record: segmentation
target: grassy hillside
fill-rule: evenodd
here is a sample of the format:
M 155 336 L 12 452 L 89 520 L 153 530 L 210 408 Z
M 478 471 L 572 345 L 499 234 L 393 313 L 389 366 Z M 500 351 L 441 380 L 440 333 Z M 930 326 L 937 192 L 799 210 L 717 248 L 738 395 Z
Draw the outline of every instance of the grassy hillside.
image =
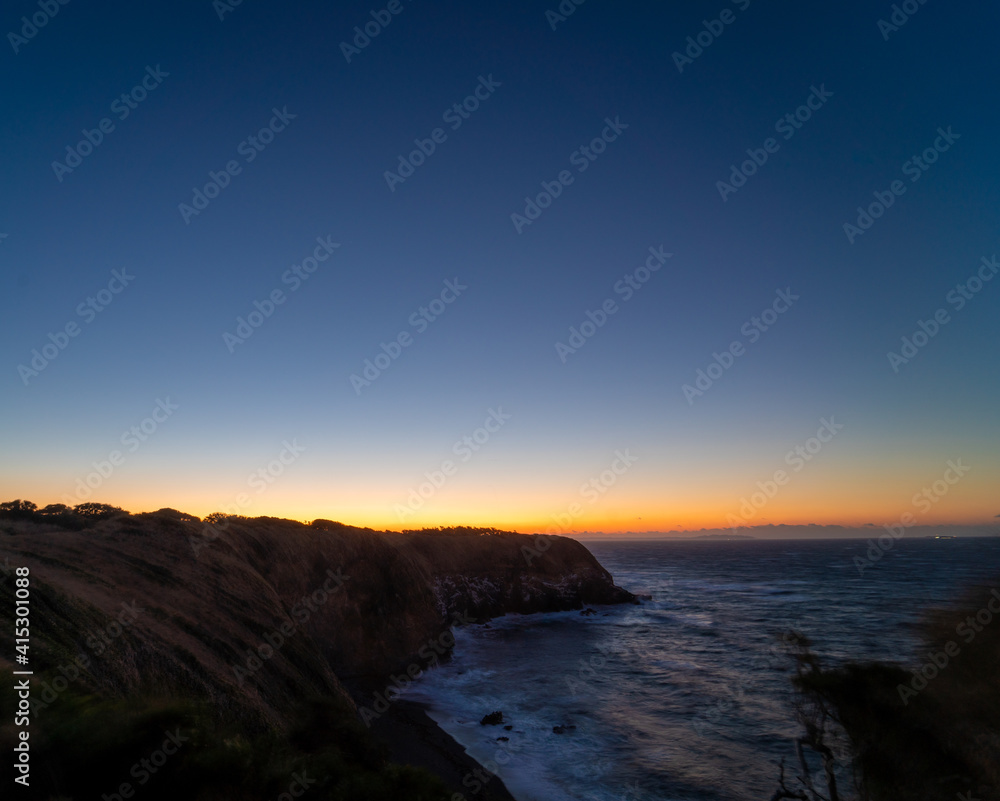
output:
M 13 786 L 12 797 L 44 800 L 141 798 L 201 801 L 265 801 L 288 793 L 304 799 L 377 800 L 449 801 L 452 795 L 440 779 L 421 769 L 391 764 L 345 702 L 332 699 L 304 699 L 286 716 L 287 730 L 250 733 L 221 719 L 202 701 L 141 695 L 117 700 L 100 699 L 73 686 L 64 692 L 57 702 L 37 716 L 31 726 L 31 769 L 29 787 Z M 15 707 L 13 674 L 0 670 L 0 705 L 5 710 Z M 7 717 L 0 729 L 0 747 L 9 755 L 17 742 Z M 5 758 L 0 775 L 5 787 L 13 785 L 10 760 Z
M 634 601 L 578 542 L 561 537 L 536 538 L 483 528 L 386 533 L 318 520 L 309 526 L 285 519 L 212 516 L 205 521 L 171 510 L 137 516 L 97 504 L 42 510 L 21 503 L 0 508 L 0 671 L 13 669 L 14 567 L 28 566 L 31 582 L 32 731 L 40 766 L 48 756 L 46 796 L 87 797 L 130 765 L 170 726 L 188 730 L 201 745 L 170 759 L 177 783 L 158 781 L 156 786 L 192 798 L 211 774 L 226 779 L 209 798 L 275 797 L 292 769 L 309 762 L 330 781 L 318 798 L 437 798 L 442 788 L 424 776 L 389 765 L 357 719 L 357 707 L 346 687 L 380 687 L 392 673 L 420 670 L 447 654 L 442 636 L 455 621 L 483 620 L 506 613 L 579 608 L 584 604 Z M 11 744 L 12 675 L 3 674 L 1 745 Z M 101 776 L 94 786 L 72 783 L 89 770 Z

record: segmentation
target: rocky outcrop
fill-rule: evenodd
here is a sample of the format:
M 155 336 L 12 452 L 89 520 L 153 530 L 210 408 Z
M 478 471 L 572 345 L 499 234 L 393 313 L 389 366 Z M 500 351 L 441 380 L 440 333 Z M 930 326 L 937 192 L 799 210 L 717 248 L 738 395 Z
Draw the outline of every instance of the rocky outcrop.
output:
M 615 585 L 611 576 L 584 546 L 572 539 L 554 536 L 527 537 L 522 535 L 497 532 L 475 538 L 420 534 L 407 536 L 405 547 L 425 561 L 433 578 L 433 586 L 439 609 L 444 616 L 467 614 L 480 621 L 510 613 L 526 614 L 580 609 L 586 604 L 610 604 L 635 602 L 635 597 Z
M 185 516 L 167 514 L 121 515 L 72 530 L 30 520 L 0 520 L 0 563 L 6 566 L 26 565 L 31 569 L 33 664 L 36 673 L 47 671 L 53 692 L 58 692 L 57 675 L 115 697 L 141 691 L 204 696 L 225 716 L 261 726 L 281 726 L 294 701 L 310 695 L 347 695 L 340 680 L 373 680 L 420 661 L 419 653 L 429 643 L 438 643 L 455 618 L 481 621 L 510 612 L 529 613 L 580 608 L 585 604 L 634 602 L 581 544 L 569 539 L 468 529 L 385 534 L 323 521 L 311 526 L 275 518 L 227 519 L 212 527 Z M 14 607 L 12 577 L 0 583 L 0 620 L 8 620 Z M 11 624 L 0 628 L 0 655 L 14 654 Z

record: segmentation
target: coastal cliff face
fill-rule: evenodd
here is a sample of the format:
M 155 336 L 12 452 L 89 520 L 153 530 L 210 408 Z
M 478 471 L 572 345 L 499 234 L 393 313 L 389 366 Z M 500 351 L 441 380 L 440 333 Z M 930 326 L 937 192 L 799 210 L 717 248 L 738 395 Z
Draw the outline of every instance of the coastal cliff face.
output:
M 635 602 L 635 597 L 615 585 L 611 576 L 584 546 L 572 539 L 552 536 L 530 537 L 499 532 L 475 539 L 459 536 L 415 534 L 405 536 L 403 548 L 417 555 L 428 565 L 439 610 L 444 616 L 469 615 L 481 621 L 509 613 L 527 614 L 580 608 L 583 603 L 608 604 Z
M 442 635 L 456 619 L 482 621 L 508 612 L 527 613 L 579 608 L 584 604 L 634 602 L 581 544 L 569 539 L 466 529 L 393 534 L 318 521 L 311 527 L 289 520 L 228 518 L 210 526 L 169 512 L 101 519 L 75 531 L 31 520 L 0 520 L 0 562 L 6 571 L 25 564 L 31 569 L 33 669 L 50 672 L 51 692 L 39 695 L 43 702 L 61 687 L 55 676 L 115 698 L 141 692 L 193 694 L 207 699 L 223 715 L 252 726 L 281 727 L 294 702 L 311 695 L 349 697 L 340 680 L 373 680 L 409 665 L 422 664 L 419 652 Z M 13 612 L 13 575 L 0 577 L 0 620 Z M 11 625 L 0 629 L 0 655 L 14 654 Z

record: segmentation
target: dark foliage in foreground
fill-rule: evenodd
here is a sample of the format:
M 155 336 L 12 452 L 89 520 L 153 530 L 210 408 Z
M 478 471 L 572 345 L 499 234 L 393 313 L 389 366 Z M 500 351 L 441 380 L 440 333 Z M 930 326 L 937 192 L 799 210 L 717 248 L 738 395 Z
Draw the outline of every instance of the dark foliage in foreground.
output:
M 33 715 L 30 727 L 31 762 L 30 789 L 13 785 L 12 759 L 4 759 L 0 774 L 4 787 L 15 787 L 19 798 L 53 801 L 66 798 L 94 799 L 115 798 L 126 783 L 127 791 L 150 801 L 186 799 L 193 801 L 264 801 L 294 790 L 294 798 L 330 801 L 376 800 L 446 801 L 450 796 L 441 781 L 422 769 L 391 764 L 347 705 L 332 699 L 314 700 L 302 707 L 286 734 L 268 733 L 249 736 L 239 729 L 220 722 L 207 706 L 193 702 L 142 697 L 111 701 L 80 694 L 71 687 L 48 707 Z M 14 678 L 9 671 L 0 673 L 0 709 L 15 710 Z M 15 742 L 11 715 L 2 721 L 0 747 L 9 757 Z
M 849 736 L 859 775 L 861 797 L 874 801 L 932 801 L 962 799 L 999 801 L 1000 789 L 1000 613 L 984 626 L 987 615 L 980 616 L 979 631 L 966 622 L 987 608 L 993 593 L 990 589 L 971 592 L 957 608 L 936 611 L 925 620 L 920 674 L 889 663 L 850 664 L 824 671 L 812 653 L 813 668 L 799 671 L 793 680 L 803 699 L 828 711 Z

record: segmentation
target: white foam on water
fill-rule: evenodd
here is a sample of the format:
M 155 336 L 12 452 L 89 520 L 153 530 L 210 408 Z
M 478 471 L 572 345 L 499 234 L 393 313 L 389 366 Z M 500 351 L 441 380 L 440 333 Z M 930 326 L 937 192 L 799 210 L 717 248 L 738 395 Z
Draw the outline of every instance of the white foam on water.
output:
M 404 696 L 428 704 L 428 714 L 481 764 L 494 770 L 518 801 L 731 801 L 770 796 L 776 787 L 778 759 L 795 762 L 793 739 L 798 732 L 785 657 L 773 652 L 774 635 L 793 627 L 807 633 L 827 665 L 848 659 L 891 658 L 915 647 L 915 629 L 906 625 L 931 598 L 947 597 L 963 576 L 1000 570 L 1000 544 L 971 544 L 968 555 L 922 565 L 923 545 L 900 542 L 898 548 L 916 551 L 908 564 L 899 564 L 860 584 L 853 578 L 851 556 L 841 543 L 799 545 L 774 559 L 784 544 L 754 543 L 722 549 L 678 545 L 603 546 L 599 557 L 623 587 L 651 593 L 654 599 L 638 606 L 596 607 L 597 615 L 581 616 L 579 610 L 548 615 L 513 615 L 457 630 L 454 658 L 425 673 Z M 479 725 L 481 717 L 498 709 L 511 729 Z M 554 734 L 553 726 L 576 726 Z M 638 560 L 647 551 L 658 558 Z M 469 786 L 467 801 L 477 798 Z

